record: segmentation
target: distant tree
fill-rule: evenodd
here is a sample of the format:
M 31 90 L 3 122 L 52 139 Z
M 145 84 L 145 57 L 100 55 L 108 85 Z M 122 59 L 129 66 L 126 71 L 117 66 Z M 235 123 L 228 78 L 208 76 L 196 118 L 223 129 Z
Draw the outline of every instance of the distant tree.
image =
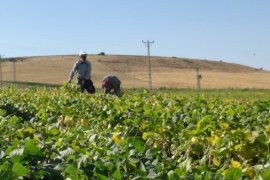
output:
M 101 52 L 97 55 L 103 55 L 104 57 L 105 53 L 106 52 Z

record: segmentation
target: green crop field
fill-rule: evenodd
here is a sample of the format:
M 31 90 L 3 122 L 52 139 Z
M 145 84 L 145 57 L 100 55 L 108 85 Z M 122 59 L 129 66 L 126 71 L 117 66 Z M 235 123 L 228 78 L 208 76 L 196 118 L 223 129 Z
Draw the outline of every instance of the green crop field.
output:
M 199 91 L 184 89 L 161 89 L 150 92 L 146 90 L 126 90 L 122 97 L 103 94 L 99 92 L 93 95 L 78 93 L 76 87 L 66 84 L 60 87 L 33 87 L 23 88 L 5 87 L 0 89 L 0 179 L 117 179 L 231 179 L 270 179 L 270 92 L 266 90 L 203 90 Z

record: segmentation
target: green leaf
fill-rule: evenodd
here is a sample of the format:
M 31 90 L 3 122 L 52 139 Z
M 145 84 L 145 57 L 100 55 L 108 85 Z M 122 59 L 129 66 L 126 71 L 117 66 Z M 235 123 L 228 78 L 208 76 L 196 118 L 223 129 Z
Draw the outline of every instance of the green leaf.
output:
M 263 179 L 270 179 L 270 169 L 265 169 L 267 170 L 263 171 L 262 176 L 261 174 L 262 178 Z
M 143 179 L 142 176 L 138 175 L 137 176 L 131 179 L 132 180 L 139 180 Z
M 11 161 L 14 163 L 21 163 L 25 160 L 22 159 L 25 157 L 21 156 L 15 156 L 11 158 Z
M 2 109 L 0 109 L 0 116 L 4 116 L 3 117 L 6 115 L 7 111 Z
M 121 172 L 119 168 L 117 168 L 112 175 L 116 180 L 121 180 L 122 179 L 121 176 Z
M 28 127 L 24 129 L 23 132 L 27 134 L 33 134 L 35 130 L 32 128 Z
M 56 116 L 51 116 L 53 117 L 49 117 L 47 120 L 47 121 L 49 124 L 57 122 L 57 120 Z
M 235 168 L 229 168 L 231 169 L 227 169 L 225 172 L 225 180 L 235 180 L 233 179 L 237 180 L 241 177 L 242 171 L 241 173 L 241 169 Z
M 25 149 L 24 149 L 26 153 L 34 156 L 36 155 L 38 156 L 42 156 L 42 153 L 39 149 L 35 144 L 35 141 L 33 139 L 29 139 L 26 143 L 25 145 Z
M 8 180 L 15 179 L 15 178 L 12 171 L 7 171 L 5 172 L 1 172 L 0 175 L 0 179 L 3 180 Z
M 6 180 L 15 179 L 14 174 L 11 169 L 11 165 L 8 163 L 6 162 L 1 165 L 0 166 L 0 179 L 2 180 Z
M 64 150 L 59 152 L 62 158 L 63 157 L 64 158 L 74 154 L 75 152 L 72 148 L 68 147 L 68 148 Z
M 81 165 L 82 164 L 83 164 L 87 161 L 88 157 L 86 155 L 82 155 L 78 160 L 78 166 L 80 169 Z
M 142 136 L 143 141 L 144 140 L 148 140 L 150 138 L 155 138 L 159 137 L 159 134 L 158 134 L 154 132 L 150 131 L 148 132 L 144 132 Z
M 101 174 L 95 172 L 94 176 L 95 176 L 100 180 L 108 180 L 108 177 L 105 176 Z
M 34 173 L 35 179 L 49 179 L 49 178 L 53 179 L 54 175 L 53 173 L 49 174 L 48 172 L 43 170 L 38 170 L 40 171 L 37 171 Z
M 151 179 L 156 179 L 158 176 L 154 171 L 153 169 L 150 169 L 149 173 L 146 178 Z
M 94 135 L 89 136 L 89 142 L 94 143 L 95 143 L 97 138 L 98 138 L 97 134 L 92 134 Z
M 8 162 L 4 162 L 4 163 L 0 165 L 0 172 L 9 170 L 10 168 L 10 164 Z
M 229 116 L 234 116 L 235 112 L 234 110 L 230 108 L 231 109 L 228 109 L 226 113 L 228 117 Z
M 18 117 L 14 115 L 15 116 L 10 117 L 9 121 L 10 121 L 11 124 L 16 124 L 19 120 L 19 118 Z
M 175 173 L 174 174 L 174 170 L 173 172 L 172 170 L 168 172 L 167 175 L 169 180 L 177 180 L 178 179 Z
M 64 171 L 65 173 L 70 174 L 77 174 L 78 169 L 73 166 L 74 165 L 69 165 Z
M 17 130 L 16 133 L 17 137 L 20 138 L 24 138 L 24 134 L 21 130 Z
M 18 177 L 21 176 L 25 176 L 26 174 L 30 172 L 30 170 L 22 165 L 23 164 L 18 163 L 14 163 L 12 169 L 12 170 Z
M 211 116 L 209 115 L 204 116 L 201 120 L 198 121 L 200 122 L 198 122 L 196 127 L 197 131 L 204 131 L 207 127 L 207 125 L 211 124 Z
M 4 151 L 1 150 L 0 153 L 0 159 L 2 159 L 5 155 Z
M 51 128 L 53 129 L 50 129 L 50 134 L 55 136 L 59 134 L 61 132 L 57 129 L 55 128 Z
M 146 170 L 145 166 L 141 161 L 140 166 L 140 170 L 144 172 L 146 172 Z
M 133 137 L 130 137 L 128 141 L 130 143 L 134 146 L 137 151 L 141 152 L 145 150 L 145 142 L 141 139 Z
M 105 162 L 104 164 L 104 168 L 108 169 L 107 170 L 111 172 L 114 167 L 114 164 L 111 162 Z
M 82 179 L 82 174 L 79 169 L 73 166 L 74 165 L 69 165 L 64 171 L 63 173 L 67 175 L 66 176 L 70 177 L 72 180 L 78 180 Z
M 18 149 L 16 149 L 12 150 L 9 154 L 10 157 L 17 156 L 22 156 L 24 151 L 24 149 L 22 148 Z

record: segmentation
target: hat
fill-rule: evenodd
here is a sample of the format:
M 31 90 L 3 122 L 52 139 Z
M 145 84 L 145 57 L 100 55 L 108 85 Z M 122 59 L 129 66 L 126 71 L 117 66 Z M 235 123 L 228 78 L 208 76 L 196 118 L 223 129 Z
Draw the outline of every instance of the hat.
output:
M 82 50 L 79 54 L 79 56 L 86 55 L 87 55 L 87 53 L 83 51 Z

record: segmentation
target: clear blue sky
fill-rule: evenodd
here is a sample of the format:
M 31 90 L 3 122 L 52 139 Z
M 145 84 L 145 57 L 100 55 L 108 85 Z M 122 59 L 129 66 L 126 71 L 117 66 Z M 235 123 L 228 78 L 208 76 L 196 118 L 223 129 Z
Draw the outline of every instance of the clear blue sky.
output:
M 1 4 L 0 17 L 0 54 L 9 57 L 45 55 L 57 55 L 76 54 L 83 49 L 92 55 L 102 51 L 109 54 L 145 55 L 147 51 L 141 40 L 154 40 L 155 42 L 151 47 L 151 56 L 170 56 L 216 60 L 220 60 L 247 65 L 258 68 L 270 69 L 270 0 L 41 0 L 2 0 Z

